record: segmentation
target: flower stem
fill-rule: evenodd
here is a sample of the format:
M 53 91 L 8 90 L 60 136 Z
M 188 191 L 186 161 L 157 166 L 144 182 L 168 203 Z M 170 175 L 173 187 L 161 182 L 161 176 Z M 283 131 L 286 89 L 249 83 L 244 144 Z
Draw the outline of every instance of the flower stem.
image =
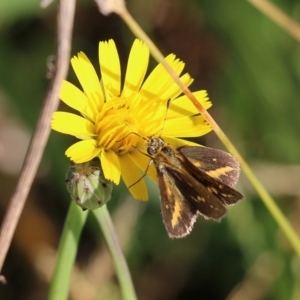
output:
M 65 222 L 59 246 L 58 253 L 57 261 L 52 280 L 48 300 L 55 300 L 59 299 L 61 300 L 68 299 L 69 291 L 70 276 L 74 263 L 77 252 L 80 236 L 88 214 L 88 212 L 84 212 L 76 205 L 74 201 L 71 202 Z
M 106 205 L 97 210 L 93 211 L 99 223 L 103 233 L 109 251 L 115 267 L 116 274 L 118 278 L 121 290 L 122 299 L 127 300 L 133 300 L 137 299 L 136 296 L 132 281 L 127 264 L 121 249 L 118 238 L 113 225 Z

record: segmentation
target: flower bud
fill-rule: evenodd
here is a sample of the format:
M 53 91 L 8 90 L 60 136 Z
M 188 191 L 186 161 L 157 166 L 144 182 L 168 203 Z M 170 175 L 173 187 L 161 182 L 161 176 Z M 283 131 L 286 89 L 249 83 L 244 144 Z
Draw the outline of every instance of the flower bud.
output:
M 84 210 L 94 210 L 100 207 L 105 204 L 111 199 L 113 188 L 113 183 L 109 181 L 104 178 L 103 173 L 99 159 L 92 159 L 94 160 L 84 163 L 78 164 L 72 163 L 66 175 L 66 183 L 68 191 L 72 199 Z

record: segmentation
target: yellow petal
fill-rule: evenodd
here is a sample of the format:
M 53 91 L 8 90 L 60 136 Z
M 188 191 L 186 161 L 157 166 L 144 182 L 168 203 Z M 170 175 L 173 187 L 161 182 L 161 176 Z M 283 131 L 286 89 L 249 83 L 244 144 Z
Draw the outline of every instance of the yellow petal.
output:
M 119 158 L 114 151 L 109 150 L 107 151 L 102 151 L 100 157 L 101 162 L 104 175 L 105 178 L 113 182 L 118 185 L 120 181 L 120 174 L 121 172 L 120 167 L 120 163 Z
M 167 119 L 178 118 L 182 117 L 183 116 L 190 116 L 199 113 L 199 112 L 193 104 L 188 98 L 186 95 L 180 97 L 173 100 L 170 105 L 169 109 L 167 113 Z M 193 94 L 197 99 L 204 107 L 206 109 L 208 109 L 212 105 L 208 98 L 207 93 L 206 91 L 202 90 L 203 91 L 198 91 L 193 93 Z
M 97 94 L 99 101 L 103 103 L 103 95 L 99 79 L 95 70 L 89 59 L 87 57 L 83 52 L 79 52 L 77 57 L 75 56 L 71 59 L 71 63 L 75 73 L 86 95 Z
M 163 135 L 165 136 L 178 137 L 197 137 L 206 134 L 212 130 L 211 127 L 200 114 L 199 116 L 188 117 L 184 117 L 176 119 L 166 120 L 165 125 L 163 131 Z
M 170 75 L 161 64 L 158 64 L 148 77 L 142 87 L 141 91 L 146 97 L 151 98 L 155 96 L 159 95 L 161 99 L 165 100 L 170 99 L 168 95 L 174 93 L 174 90 L 179 89 L 176 84 L 173 80 Z M 174 69 L 175 73 L 179 75 L 182 71 L 184 67 L 184 63 L 175 58 L 175 54 L 171 54 L 165 58 L 166 62 L 170 64 L 170 66 Z
M 144 79 L 148 64 L 149 58 L 149 50 L 147 46 L 140 40 L 136 39 L 133 44 L 129 57 L 124 84 L 124 87 L 122 93 L 122 97 L 129 97 L 135 92 L 139 90 L 142 83 Z
M 120 80 L 121 76 L 120 69 L 120 63 L 118 53 L 115 44 L 113 40 L 109 40 L 108 42 L 100 42 L 99 47 L 99 59 L 102 79 L 101 79 L 104 87 L 105 93 L 105 97 L 106 101 L 110 100 L 110 99 L 120 95 L 120 87 L 121 83 Z
M 129 155 L 124 155 L 120 157 L 120 161 L 122 177 L 125 183 L 133 197 L 138 200 L 147 201 L 148 197 L 147 187 L 143 178 L 143 174 L 138 167 L 134 164 Z
M 161 98 L 163 99 L 172 100 L 181 94 L 182 94 L 182 90 L 174 80 L 173 80 L 171 84 L 167 87 L 166 87 L 164 91 L 162 91 Z M 188 73 L 187 75 L 187 73 L 180 77 L 180 78 L 183 83 L 188 87 L 193 81 L 193 80 Z
M 128 154 L 129 155 L 131 160 L 137 165 L 142 172 L 144 174 L 145 174 L 154 180 L 157 178 L 156 169 L 153 162 L 150 157 L 145 154 L 140 152 L 137 150 L 138 151 L 133 151 Z
M 64 80 L 62 83 L 59 96 L 62 101 L 70 107 L 82 113 L 84 112 L 84 109 L 87 102 L 87 98 L 85 94 L 79 89 L 75 86 L 69 82 Z
M 197 146 L 201 147 L 202 145 L 196 143 L 181 139 L 173 137 L 171 137 L 163 136 L 164 141 L 168 144 L 173 148 L 176 149 L 183 146 Z
M 54 112 L 52 116 L 51 127 L 52 129 L 62 133 L 71 135 L 76 136 L 94 136 L 94 126 L 91 122 L 84 118 L 80 116 L 71 113 L 63 112 Z
M 73 161 L 77 163 L 83 163 L 91 160 L 95 157 L 97 157 L 101 149 L 100 148 L 96 148 L 96 141 L 93 139 L 88 139 L 90 140 L 86 140 L 78 142 L 74 144 L 67 149 L 65 153 L 67 157 L 68 157 Z

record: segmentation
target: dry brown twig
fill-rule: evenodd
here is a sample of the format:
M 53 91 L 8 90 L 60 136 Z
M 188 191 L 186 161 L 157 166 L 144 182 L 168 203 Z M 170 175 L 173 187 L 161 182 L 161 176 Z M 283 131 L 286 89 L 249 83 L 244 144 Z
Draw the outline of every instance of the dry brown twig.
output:
M 58 41 L 56 58 L 56 69 L 50 86 L 45 98 L 43 107 L 33 137 L 26 155 L 25 159 L 15 192 L 10 200 L 8 208 L 1 227 L 0 236 L 0 274 L 15 231 L 18 222 L 40 162 L 50 133 L 50 122 L 52 114 L 57 108 L 59 103 L 59 92 L 62 80 L 66 77 L 68 70 L 70 56 L 72 33 L 75 9 L 75 0 L 60 0 L 58 11 L 57 41 Z M 4 276 L 0 276 L 1 281 L 5 280 Z

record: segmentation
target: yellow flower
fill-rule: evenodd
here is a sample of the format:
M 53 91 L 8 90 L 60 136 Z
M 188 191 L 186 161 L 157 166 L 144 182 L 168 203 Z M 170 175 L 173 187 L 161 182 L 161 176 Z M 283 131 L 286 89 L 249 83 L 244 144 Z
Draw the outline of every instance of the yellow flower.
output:
M 149 57 L 149 50 L 145 44 L 139 40 L 135 40 L 130 53 L 123 87 L 121 87 L 121 70 L 119 57 L 113 39 L 107 42 L 99 42 L 99 55 L 101 78 L 100 80 L 93 66 L 85 54 L 81 52 L 71 59 L 72 66 L 81 85 L 82 91 L 68 81 L 63 82 L 60 93 L 60 97 L 63 102 L 79 112 L 81 116 L 65 112 L 54 112 L 52 121 L 51 128 L 62 133 L 72 135 L 81 140 L 70 147 L 66 150 L 66 156 L 76 163 L 81 163 L 89 161 L 96 157 L 100 158 L 105 178 L 119 185 L 121 175 L 134 198 L 141 200 L 147 200 L 148 196 L 146 185 L 142 177 L 149 164 L 150 159 L 147 155 L 146 143 L 150 136 L 161 136 L 164 140 L 175 148 L 191 143 L 175 137 L 196 137 L 208 133 L 211 129 L 186 96 L 178 97 L 182 92 L 160 63 L 145 80 L 145 75 L 147 70 Z M 179 76 L 184 68 L 184 63 L 177 59 L 173 53 L 165 58 Z M 199 91 L 194 94 L 206 109 L 211 106 L 206 91 Z M 146 174 L 156 181 L 156 172 L 154 164 L 151 164 Z M 191 84 L 192 80 L 188 74 L 184 74 L 180 78 L 187 85 Z M 166 106 L 170 100 L 170 107 Z

